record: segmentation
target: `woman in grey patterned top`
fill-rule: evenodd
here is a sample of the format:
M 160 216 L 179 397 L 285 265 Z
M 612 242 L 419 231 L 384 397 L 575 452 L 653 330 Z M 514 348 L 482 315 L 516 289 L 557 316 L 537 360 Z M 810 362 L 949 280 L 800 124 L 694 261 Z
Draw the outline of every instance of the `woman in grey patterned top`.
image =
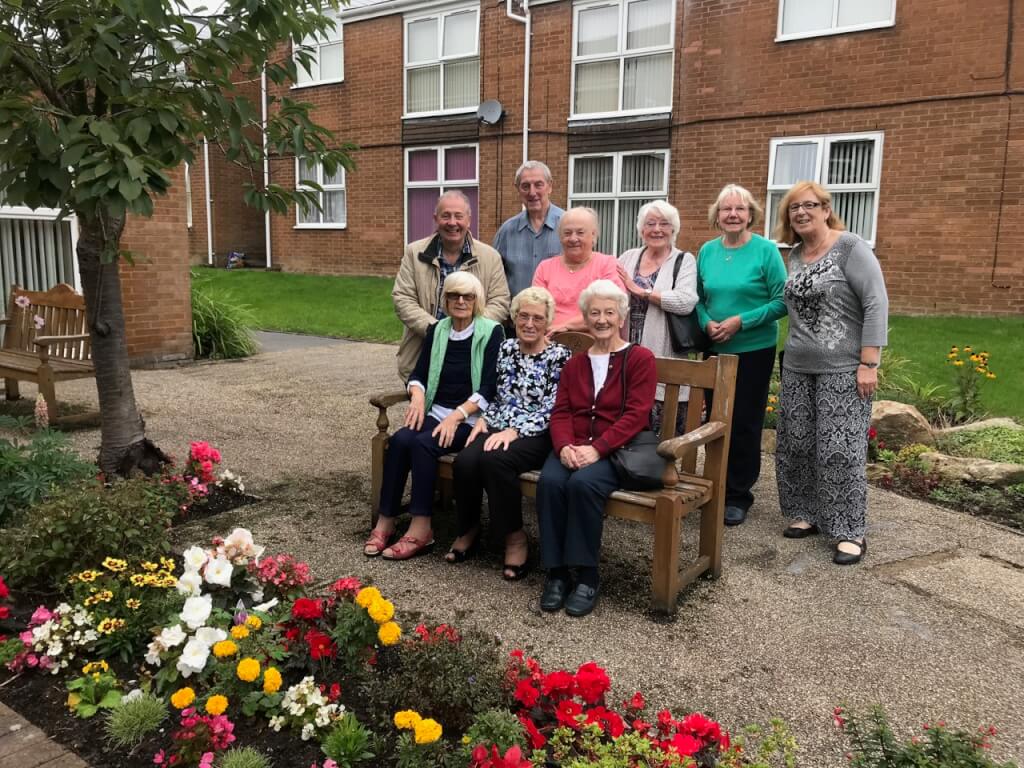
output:
M 776 241 L 796 244 L 790 254 L 784 295 L 790 319 L 783 360 L 776 462 L 780 503 L 784 516 L 793 521 L 784 531 L 786 538 L 803 538 L 823 531 L 837 541 L 833 561 L 841 565 L 858 563 L 866 551 L 865 529 L 867 436 L 882 346 L 887 344 L 888 299 L 880 266 L 869 246 L 859 236 L 847 232 L 831 205 L 831 194 L 815 182 L 797 182 L 780 203 Z

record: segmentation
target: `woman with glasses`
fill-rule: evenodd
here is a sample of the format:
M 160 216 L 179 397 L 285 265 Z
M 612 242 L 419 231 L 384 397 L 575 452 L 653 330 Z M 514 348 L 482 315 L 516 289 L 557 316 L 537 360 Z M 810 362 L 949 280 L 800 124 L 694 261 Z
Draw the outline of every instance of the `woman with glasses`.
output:
M 459 535 L 446 556 L 448 563 L 461 563 L 476 553 L 480 538 L 480 520 L 483 491 L 487 490 L 491 535 L 503 538 L 505 547 L 503 578 L 509 581 L 521 580 L 528 571 L 528 543 L 523 524 L 519 475 L 523 472 L 540 469 L 552 449 L 548 427 L 562 368 L 571 356 L 571 351 L 563 345 L 549 341 L 546 334 L 554 316 L 555 303 L 551 294 L 543 288 L 529 287 L 516 295 L 512 302 L 512 317 L 517 337 L 503 342 L 497 359 L 497 393 L 484 418 L 478 419 L 469 436 L 467 445 L 454 460 L 454 481 Z
M 379 518 L 364 547 L 364 554 L 369 557 L 380 555 L 389 560 L 404 560 L 428 551 L 434 543 L 431 522 L 438 457 L 463 447 L 480 414 L 494 398 L 496 389 L 496 365 L 499 349 L 504 336 L 500 324 L 481 316 L 486 302 L 482 283 L 468 271 L 457 271 L 447 277 L 444 284 L 445 316 L 429 328 L 408 386 L 411 401 L 402 428 L 390 438 L 383 471 Z M 412 477 L 410 509 L 412 520 L 406 534 L 393 544 L 403 491 L 410 473 Z
M 739 185 L 729 184 L 723 188 L 709 210 L 709 225 L 720 231 L 722 236 L 703 244 L 697 261 L 698 317 L 712 344 L 712 353 L 737 354 L 738 364 L 727 471 L 724 524 L 734 526 L 743 523 L 754 500 L 751 490 L 759 476 L 761 464 L 761 435 L 771 376 L 774 367 L 778 334 L 778 319 L 786 314 L 783 292 L 787 270 L 775 243 L 751 231 L 760 221 L 761 210 L 749 191 Z
M 776 461 L 780 503 L 784 517 L 792 521 L 782 534 L 788 538 L 803 538 L 824 531 L 835 543 L 833 561 L 841 566 L 859 562 L 866 551 L 866 465 L 872 396 L 876 390 L 881 348 L 887 344 L 888 299 L 880 264 L 868 245 L 858 236 L 847 231 L 831 205 L 831 194 L 815 182 L 799 182 L 790 189 L 781 202 L 775 236 L 779 242 L 796 243 L 789 256 L 789 276 L 785 286 L 785 300 L 790 318 L 783 363 Z
M 696 263 L 692 254 L 683 252 L 674 245 L 680 228 L 679 210 L 666 202 L 658 200 L 642 206 L 638 215 L 636 227 L 643 244 L 641 248 L 627 250 L 618 258 L 618 273 L 629 295 L 628 339 L 632 344 L 641 345 L 651 350 L 656 357 L 685 357 L 673 350 L 669 333 L 667 314 L 688 315 L 694 310 L 698 299 L 696 283 Z M 681 434 L 685 431 L 686 409 L 689 393 L 688 388 L 680 388 L 675 434 Z M 664 385 L 659 383 L 652 415 L 652 424 L 655 431 L 660 431 L 664 406 Z

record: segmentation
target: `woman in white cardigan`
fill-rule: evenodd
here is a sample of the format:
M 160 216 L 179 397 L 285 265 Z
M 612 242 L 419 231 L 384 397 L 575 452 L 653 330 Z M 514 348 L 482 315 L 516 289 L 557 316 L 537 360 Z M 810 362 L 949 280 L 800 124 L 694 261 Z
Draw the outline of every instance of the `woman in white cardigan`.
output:
M 689 315 L 698 302 L 696 262 L 694 256 L 675 247 L 675 241 L 680 228 L 678 209 L 664 201 L 656 200 L 641 207 L 637 219 L 637 230 L 644 247 L 625 251 L 618 259 L 618 272 L 630 296 L 630 309 L 627 330 L 629 342 L 648 348 L 657 357 L 681 357 L 672 350 L 666 314 Z M 659 383 L 652 415 L 653 429 L 660 430 L 664 401 L 664 386 Z M 689 388 L 681 388 L 676 423 L 676 433 L 681 435 L 685 422 Z

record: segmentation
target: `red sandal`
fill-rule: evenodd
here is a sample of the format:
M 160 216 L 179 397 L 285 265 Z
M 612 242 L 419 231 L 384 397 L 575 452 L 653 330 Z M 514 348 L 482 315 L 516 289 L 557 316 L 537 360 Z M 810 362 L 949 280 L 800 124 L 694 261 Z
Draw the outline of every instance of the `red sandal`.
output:
M 381 555 L 384 549 L 388 547 L 390 541 L 394 534 L 386 534 L 381 531 L 374 529 L 364 544 L 363 554 L 368 557 L 375 557 Z
M 382 556 L 387 560 L 406 560 L 419 555 L 428 553 L 432 550 L 434 543 L 433 537 L 428 541 L 418 539 L 410 535 L 405 535 L 398 542 L 385 550 Z

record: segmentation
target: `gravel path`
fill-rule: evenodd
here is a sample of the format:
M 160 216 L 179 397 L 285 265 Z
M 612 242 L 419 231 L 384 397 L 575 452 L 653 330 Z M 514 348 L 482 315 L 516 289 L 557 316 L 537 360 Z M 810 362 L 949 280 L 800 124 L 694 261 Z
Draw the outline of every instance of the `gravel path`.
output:
M 645 527 L 610 519 L 605 534 L 604 596 L 595 614 L 582 620 L 540 613 L 536 605 L 542 581 L 538 572 L 516 585 L 501 581 L 497 555 L 452 568 L 439 554 L 400 564 L 363 558 L 360 545 L 368 530 L 369 439 L 376 429 L 368 394 L 397 387 L 393 345 L 336 342 L 329 345 L 269 352 L 241 362 L 200 363 L 167 370 L 135 372 L 135 388 L 152 438 L 166 450 L 181 457 L 190 439 L 207 439 L 223 451 L 226 467 L 243 474 L 248 489 L 265 500 L 182 531 L 182 542 L 240 525 L 250 526 L 261 543 L 305 557 L 325 581 L 347 573 L 375 581 L 395 602 L 407 623 L 422 615 L 496 632 L 508 647 L 525 647 L 551 668 L 595 660 L 607 667 L 620 695 L 641 688 L 657 703 L 708 711 L 732 728 L 778 716 L 789 722 L 801 745 L 803 766 L 844 766 L 844 748 L 831 725 L 831 708 L 842 701 L 854 707 L 883 702 L 896 722 L 910 730 L 940 718 L 969 727 L 993 723 L 1001 729 L 994 755 L 1024 761 L 1024 541 L 1011 530 L 876 489 L 870 491 L 870 551 L 862 566 L 844 569 L 833 566 L 824 540 L 783 540 L 771 460 L 766 460 L 750 522 L 726 533 L 723 577 L 716 582 L 703 582 L 683 594 L 676 619 L 667 622 L 646 613 L 651 540 Z M 61 398 L 95 404 L 91 381 L 61 385 Z M 73 435 L 78 448 L 94 456 L 99 432 L 87 431 Z M 687 521 L 684 547 L 696 541 L 696 520 Z M 439 546 L 450 542 L 446 521 L 437 520 Z

